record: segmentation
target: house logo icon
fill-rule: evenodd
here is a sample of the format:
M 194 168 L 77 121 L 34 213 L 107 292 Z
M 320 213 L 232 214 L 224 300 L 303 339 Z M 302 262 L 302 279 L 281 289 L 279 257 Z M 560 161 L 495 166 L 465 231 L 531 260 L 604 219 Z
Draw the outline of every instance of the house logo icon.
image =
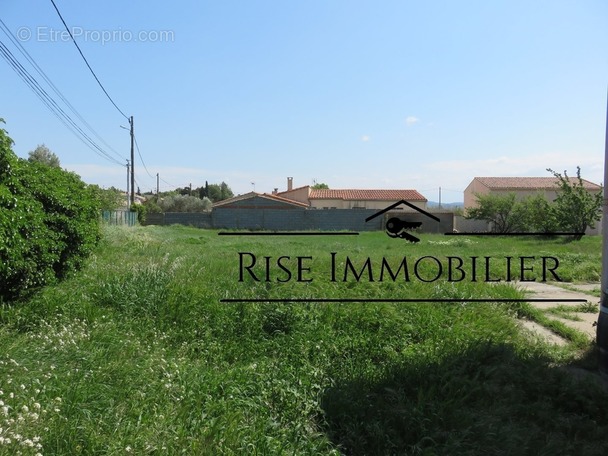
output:
M 406 231 L 418 228 L 422 225 L 422 222 L 418 222 L 408 221 L 402 218 L 396 217 L 391 217 L 386 221 L 385 228 L 386 233 L 389 237 L 405 239 L 415 244 L 421 240 Z M 385 208 L 366 218 L 365 223 L 392 210 L 403 204 L 411 208 L 427 217 L 439 222 L 439 218 L 416 206 L 404 200 L 401 200 Z

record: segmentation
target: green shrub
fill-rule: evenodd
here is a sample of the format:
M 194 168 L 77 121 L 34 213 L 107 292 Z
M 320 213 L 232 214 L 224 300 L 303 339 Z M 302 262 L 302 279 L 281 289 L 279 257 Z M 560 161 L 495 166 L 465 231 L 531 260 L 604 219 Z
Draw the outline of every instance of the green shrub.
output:
M 137 219 L 140 224 L 142 224 L 145 222 L 147 211 L 147 207 L 144 205 L 139 203 L 135 203 L 130 207 L 131 212 L 136 212 L 137 214 Z
M 82 262 L 97 243 L 100 235 L 99 214 L 99 203 L 93 191 L 77 175 L 58 168 L 17 158 L 11 149 L 12 142 L 4 129 L 0 130 L 0 299 L 12 299 L 24 296 L 34 288 L 45 285 L 63 277 L 69 272 L 81 266 Z
M 158 204 L 163 212 L 205 212 L 211 210 L 212 203 L 210 199 L 205 197 L 206 198 L 201 199 L 197 197 L 188 195 L 172 195 L 158 200 Z
M 147 200 L 143 203 L 146 209 L 146 213 L 162 213 L 163 211 L 162 209 L 157 202 L 158 197 L 154 198 L 151 198 Z

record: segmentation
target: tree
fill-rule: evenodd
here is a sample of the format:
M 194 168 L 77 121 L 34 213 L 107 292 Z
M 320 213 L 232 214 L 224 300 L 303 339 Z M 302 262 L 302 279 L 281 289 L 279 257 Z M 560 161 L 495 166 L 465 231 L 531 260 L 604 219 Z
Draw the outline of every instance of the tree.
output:
M 508 233 L 513 231 L 519 227 L 516 208 L 516 196 L 513 192 L 505 195 L 495 194 L 475 194 L 477 200 L 478 206 L 467 210 L 466 218 L 482 220 L 492 223 L 492 231 L 499 233 Z
M 583 179 L 581 178 L 580 167 L 577 167 L 577 181 L 572 181 L 565 170 L 563 175 L 548 168 L 547 171 L 551 173 L 559 180 L 558 185 L 559 188 L 556 200 L 554 202 L 556 219 L 560 230 L 579 234 L 573 235 L 573 240 L 580 240 L 588 227 L 594 228 L 596 222 L 601 219 L 601 211 L 603 200 L 603 192 L 591 193 L 585 188 Z
M 56 167 L 60 167 L 60 162 L 58 156 L 51 151 L 48 147 L 43 144 L 37 146 L 35 150 L 29 152 L 28 161 L 33 162 L 38 162 L 49 166 Z
M 163 211 L 159 204 L 158 203 L 158 199 L 156 198 L 151 198 L 149 199 L 148 199 L 143 203 L 146 208 L 146 213 L 162 213 Z
M 90 186 L 91 190 L 95 193 L 100 204 L 100 209 L 103 211 L 112 211 L 116 210 L 123 205 L 125 201 L 125 197 L 124 193 L 120 190 L 113 187 L 108 188 L 110 189 L 104 189 L 94 184 Z
M 158 200 L 157 204 L 162 212 L 205 212 L 211 210 L 212 203 L 211 200 L 205 197 L 201 199 L 195 196 L 176 194 L 178 195 L 168 196 Z
M 21 298 L 37 288 L 63 278 L 83 264 L 86 257 L 96 245 L 100 236 L 99 202 L 94 191 L 75 174 L 34 160 L 18 159 L 11 148 L 12 142 L 4 129 L 0 127 L 0 300 Z
M 206 186 L 207 196 L 212 202 L 216 202 L 224 200 L 235 196 L 230 188 L 225 182 L 221 182 L 221 184 L 210 184 Z
M 209 186 L 208 181 L 205 181 L 205 186 L 198 189 L 197 189 L 199 193 L 199 197 L 202 199 L 206 197 L 208 197 L 209 190 Z
M 316 183 L 309 188 L 314 189 L 329 189 L 329 187 L 327 184 L 323 183 Z
M 191 185 L 190 185 L 182 188 L 178 187 L 174 190 L 174 192 L 180 195 L 184 196 L 189 195 L 187 196 L 191 195 L 192 190 L 191 189 Z
M 555 208 L 541 193 L 534 196 L 529 196 L 516 203 L 515 212 L 515 216 L 519 223 L 518 231 L 542 233 L 550 233 L 558 230 L 555 214 Z

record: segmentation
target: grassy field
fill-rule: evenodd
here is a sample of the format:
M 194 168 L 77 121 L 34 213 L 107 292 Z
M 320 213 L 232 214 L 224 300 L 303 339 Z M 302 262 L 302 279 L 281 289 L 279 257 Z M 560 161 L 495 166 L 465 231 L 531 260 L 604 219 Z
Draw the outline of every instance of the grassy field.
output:
M 518 317 L 534 315 L 526 303 L 466 302 L 470 299 L 518 299 L 524 296 L 512 282 L 505 282 L 505 257 L 536 257 L 526 260 L 525 278 L 541 277 L 542 255 L 559 259 L 558 276 L 565 281 L 598 281 L 600 276 L 601 239 L 595 236 L 571 245 L 560 239 L 457 237 L 424 234 L 416 245 L 388 238 L 384 233 L 364 233 L 359 236 L 278 237 L 264 236 L 218 236 L 218 232 L 182 227 L 139 227 L 131 229 L 107 228 L 102 243 L 82 271 L 57 286 L 46 288 L 25 302 L 3 304 L 0 314 L 0 454 L 166 454 L 353 455 L 604 454 L 608 445 L 608 393 L 590 376 L 573 376 L 569 366 L 595 367 L 593 345 L 579 342 L 563 347 L 549 346 L 524 334 L 518 325 Z M 429 258 L 419 261 L 419 280 L 413 271 L 415 260 L 431 256 L 445 263 L 448 256 L 465 258 L 463 280 L 449 282 L 446 270 L 436 281 L 437 265 Z M 406 257 L 410 275 L 378 280 L 383 257 L 395 270 Z M 489 279 L 502 281 L 487 284 L 479 262 L 475 282 L 468 258 L 491 256 Z M 364 302 L 373 299 L 455 299 L 459 302 Z M 300 299 L 308 302 L 224 302 L 220 300 L 257 299 Z M 320 298 L 360 302 L 309 302 Z M 374 281 L 370 282 L 365 263 L 368 258 Z

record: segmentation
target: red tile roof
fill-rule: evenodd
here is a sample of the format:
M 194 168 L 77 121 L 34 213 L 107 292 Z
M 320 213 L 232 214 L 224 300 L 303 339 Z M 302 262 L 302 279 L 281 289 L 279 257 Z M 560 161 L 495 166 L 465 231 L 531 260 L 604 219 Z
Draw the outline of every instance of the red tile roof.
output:
M 425 197 L 416 190 L 372 190 L 350 189 L 311 189 L 309 199 L 337 199 L 344 200 L 367 201 L 373 200 L 388 201 L 397 201 L 401 200 L 412 201 L 428 201 Z
M 535 190 L 556 189 L 560 180 L 555 177 L 475 177 L 474 179 L 490 189 L 521 190 Z M 583 179 L 583 183 L 584 187 L 590 190 L 600 190 L 601 186 Z M 578 182 L 578 178 L 569 176 L 572 182 Z

